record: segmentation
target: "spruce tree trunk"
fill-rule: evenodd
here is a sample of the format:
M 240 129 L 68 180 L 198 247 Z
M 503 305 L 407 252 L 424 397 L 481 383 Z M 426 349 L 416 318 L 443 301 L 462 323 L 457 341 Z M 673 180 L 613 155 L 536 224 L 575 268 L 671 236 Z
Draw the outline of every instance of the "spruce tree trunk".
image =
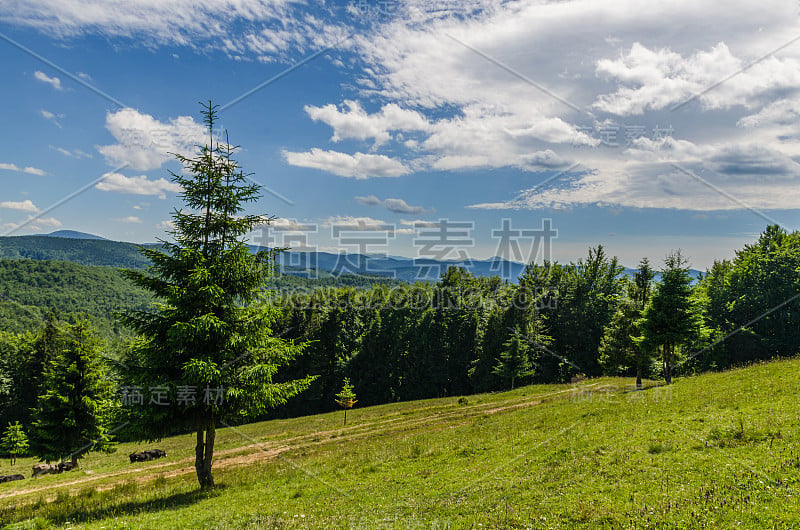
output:
M 196 435 L 196 440 L 195 457 L 196 455 L 195 465 L 197 478 L 201 488 L 204 488 L 204 478 L 203 473 L 205 448 L 204 447 L 204 426 L 201 420 L 198 420 L 198 423 Z
M 665 345 L 664 370 L 665 368 L 665 378 L 667 385 L 671 384 L 672 380 L 672 376 L 671 371 L 672 367 L 671 365 L 672 349 L 672 345 Z
M 643 372 L 641 360 L 637 359 L 636 374 L 636 387 L 639 391 L 642 387 L 642 370 Z
M 195 465 L 198 481 L 201 489 L 205 490 L 214 486 L 213 476 L 211 471 L 212 467 L 215 436 L 215 420 L 213 414 L 209 417 L 199 419 L 196 437 L 196 447 L 195 451 L 196 455 Z
M 205 488 L 210 488 L 214 486 L 213 476 L 211 471 L 212 469 L 213 456 L 215 440 L 215 420 L 213 414 L 212 414 L 207 425 L 206 431 L 205 450 L 203 469 L 205 480 Z

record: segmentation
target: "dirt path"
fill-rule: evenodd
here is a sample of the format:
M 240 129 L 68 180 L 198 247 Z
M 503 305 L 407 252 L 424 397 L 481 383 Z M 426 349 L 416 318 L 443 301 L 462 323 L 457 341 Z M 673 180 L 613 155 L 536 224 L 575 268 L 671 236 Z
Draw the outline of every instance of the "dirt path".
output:
M 580 390 L 585 391 L 599 384 L 595 383 L 541 395 L 525 396 L 502 401 L 461 406 L 432 412 L 428 415 L 407 417 L 403 415 L 325 431 L 318 431 L 273 441 L 257 442 L 242 446 L 216 451 L 214 457 L 214 469 L 219 470 L 247 465 L 273 459 L 288 451 L 343 441 L 349 441 L 371 436 L 416 430 L 422 427 L 443 426 L 450 428 L 463 425 L 475 417 L 497 414 L 539 405 L 549 398 Z M 145 483 L 161 477 L 167 478 L 194 473 L 194 457 L 189 457 L 174 461 L 155 463 L 120 471 L 85 476 L 70 481 L 13 491 L 0 495 L 0 500 L 34 493 L 66 488 L 72 493 L 78 490 L 77 486 L 84 486 L 96 482 L 121 477 L 119 481 L 97 485 L 97 491 L 108 490 L 130 478 L 137 483 Z

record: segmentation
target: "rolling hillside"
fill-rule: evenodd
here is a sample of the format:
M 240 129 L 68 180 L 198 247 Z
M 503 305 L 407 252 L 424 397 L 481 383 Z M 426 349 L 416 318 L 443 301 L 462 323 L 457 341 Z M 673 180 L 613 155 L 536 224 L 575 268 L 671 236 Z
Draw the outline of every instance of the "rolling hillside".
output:
M 37 329 L 48 312 L 53 311 L 65 321 L 87 316 L 105 339 L 114 340 L 128 336 L 126 330 L 117 324 L 115 315 L 126 310 L 149 308 L 152 299 L 150 294 L 135 286 L 122 275 L 119 270 L 105 266 L 91 266 L 65 261 L 51 261 L 47 259 L 0 259 L 0 331 L 19 332 Z M 311 279 L 290 275 L 282 275 L 267 282 L 267 288 L 293 292 L 304 292 L 323 287 L 368 287 L 379 283 L 390 285 L 395 281 L 383 278 L 348 275 Z
M 106 339 L 116 339 L 126 334 L 116 325 L 114 313 L 130 309 L 145 309 L 150 306 L 151 296 L 126 280 L 118 270 L 107 267 L 88 266 L 62 261 L 45 261 L 24 259 L 10 260 L 0 259 L 0 331 L 20 332 L 37 329 L 47 313 L 53 311 L 62 319 L 73 320 L 84 316 L 88 317 Z
M 122 444 L 116 454 L 91 454 L 76 472 L 0 484 L 0 521 L 19 523 L 8 528 L 48 528 L 68 523 L 71 528 L 493 528 L 788 528 L 800 525 L 800 498 L 796 493 L 800 467 L 797 389 L 800 385 L 800 359 L 754 365 L 748 368 L 679 379 L 673 386 L 631 391 L 631 380 L 603 378 L 572 385 L 529 386 L 510 392 L 392 404 L 352 410 L 344 427 L 341 412 L 223 428 L 217 433 L 216 478 L 221 487 L 209 493 L 197 493 L 192 464 L 193 438 L 181 435 L 152 444 Z M 131 465 L 127 453 L 149 447 L 166 449 L 167 459 Z M 33 459 L 23 459 L 5 472 L 29 474 Z

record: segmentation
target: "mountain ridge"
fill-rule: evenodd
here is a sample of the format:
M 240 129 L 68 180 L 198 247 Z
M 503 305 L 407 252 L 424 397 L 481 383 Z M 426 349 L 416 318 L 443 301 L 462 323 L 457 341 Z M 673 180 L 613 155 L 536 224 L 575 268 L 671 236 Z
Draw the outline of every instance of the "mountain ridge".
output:
M 359 254 L 312 251 L 288 251 L 279 253 L 276 260 L 281 272 L 310 278 L 346 274 L 388 277 L 408 282 L 423 281 L 435 281 L 451 266 L 462 267 L 477 276 L 499 276 L 505 280 L 516 282 L 526 265 L 496 256 L 484 259 L 456 260 L 437 260 L 429 258 L 410 258 L 394 255 Z M 147 268 L 148 260 L 137 251 L 142 247 L 156 247 L 159 243 L 138 244 L 111 240 L 87 233 L 68 230 L 60 230 L 50 234 L 23 236 L 0 237 L 0 259 L 26 259 L 66 261 L 87 265 L 139 269 Z M 623 275 L 631 276 L 637 269 L 624 267 Z M 690 268 L 690 273 L 694 279 L 703 272 Z M 249 245 L 252 252 L 263 250 L 264 247 Z M 69 237 L 77 233 L 80 237 Z

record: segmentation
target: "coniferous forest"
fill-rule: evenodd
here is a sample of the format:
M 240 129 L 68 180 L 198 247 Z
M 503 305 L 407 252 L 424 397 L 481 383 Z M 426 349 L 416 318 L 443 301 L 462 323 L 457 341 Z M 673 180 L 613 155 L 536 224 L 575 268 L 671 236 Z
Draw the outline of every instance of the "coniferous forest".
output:
M 549 263 L 528 265 L 516 284 L 493 277 L 477 277 L 451 266 L 437 282 L 406 283 L 378 278 L 347 276 L 317 280 L 281 275 L 264 286 L 279 314 L 271 332 L 276 336 L 306 345 L 301 356 L 278 372 L 278 379 L 292 380 L 308 374 L 317 376 L 307 391 L 269 413 L 266 417 L 303 415 L 336 409 L 333 398 L 347 376 L 357 391 L 360 406 L 400 401 L 502 390 L 527 384 L 562 382 L 605 374 L 662 379 L 737 366 L 761 360 L 796 355 L 800 346 L 799 308 L 800 234 L 769 225 L 756 241 L 737 251 L 734 259 L 718 261 L 699 278 L 691 278 L 686 260 L 676 251 L 660 263 L 643 259 L 634 275 L 624 275 L 619 262 L 602 247 L 590 249 L 586 257 L 570 264 Z M 3 333 L 0 337 L 1 422 L 28 421 L 42 380 L 42 367 L 54 343 L 66 339 L 65 330 L 86 318 L 95 331 L 108 378 L 123 384 L 115 366 L 133 338 L 117 320 L 121 310 L 146 310 L 152 303 L 148 293 L 128 283 L 116 269 L 47 261 L 1 260 Z M 668 327 L 672 336 L 666 343 L 660 336 Z

